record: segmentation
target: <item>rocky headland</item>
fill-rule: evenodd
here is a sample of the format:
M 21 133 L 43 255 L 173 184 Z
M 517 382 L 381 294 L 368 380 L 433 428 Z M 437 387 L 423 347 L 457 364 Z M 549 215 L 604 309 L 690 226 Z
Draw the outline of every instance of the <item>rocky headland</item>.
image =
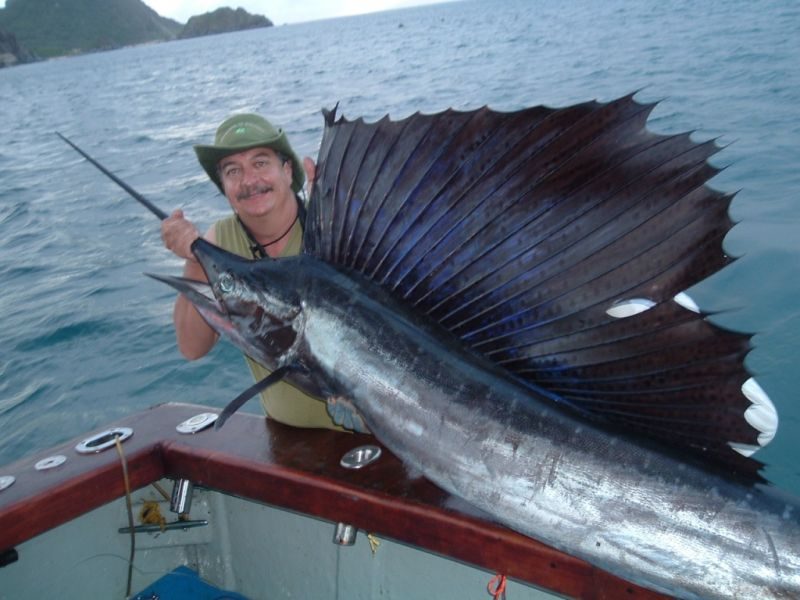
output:
M 32 62 L 37 59 L 30 51 L 19 45 L 14 34 L 8 33 L 0 30 L 0 68 L 6 67 L 28 62 Z
M 224 7 L 209 13 L 191 17 L 178 35 L 179 38 L 188 38 L 258 28 L 274 26 L 272 22 L 264 16 L 250 14 L 242 8 L 233 9 Z
M 6 7 L 0 10 L 0 67 L 14 65 L 39 59 L 106 50 L 143 43 L 164 41 L 270 26 L 274 24 L 264 16 L 251 14 L 243 9 L 221 8 L 209 13 L 191 17 L 185 25 L 159 15 L 140 0 L 75 0 L 55 2 L 51 0 L 6 0 Z

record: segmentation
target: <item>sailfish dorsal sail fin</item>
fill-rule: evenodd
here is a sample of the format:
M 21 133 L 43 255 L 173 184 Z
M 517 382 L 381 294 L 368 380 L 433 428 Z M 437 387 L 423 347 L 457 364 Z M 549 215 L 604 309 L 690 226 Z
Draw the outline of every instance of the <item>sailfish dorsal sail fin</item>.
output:
M 694 143 L 688 134 L 664 136 L 646 130 L 646 121 L 654 105 L 637 103 L 630 95 L 609 103 L 589 102 L 559 109 L 540 107 L 504 113 L 486 109 L 413 115 L 401 120 L 351 121 L 328 112 L 308 214 L 304 252 L 358 272 L 382 285 L 462 339 L 464 343 L 527 382 L 541 386 L 588 415 L 751 472 L 760 465 L 731 450 L 731 443 L 756 446 L 759 432 L 743 418 L 750 403 L 741 388 L 749 376 L 744 366 L 750 336 L 720 329 L 701 314 L 673 301 L 676 296 L 729 263 L 721 244 L 732 223 L 727 214 L 731 197 L 714 190 L 705 183 L 718 172 L 707 159 L 719 149 L 714 142 Z

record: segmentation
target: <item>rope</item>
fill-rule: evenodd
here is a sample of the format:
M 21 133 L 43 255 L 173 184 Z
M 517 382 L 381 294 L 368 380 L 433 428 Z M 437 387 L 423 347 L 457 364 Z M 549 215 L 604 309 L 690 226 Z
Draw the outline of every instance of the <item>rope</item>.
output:
M 115 444 L 120 460 L 122 468 L 125 490 L 125 495 L 127 512 L 130 530 L 130 551 L 128 564 L 128 568 L 126 592 L 126 598 L 131 595 L 133 564 L 135 549 L 135 542 L 134 521 L 131 496 L 130 483 L 128 474 L 127 463 L 122 448 L 119 436 L 115 436 Z
M 166 492 L 157 482 L 153 482 L 151 485 L 154 487 L 165 500 L 170 501 L 171 499 L 171 495 Z
M 506 600 L 506 587 L 507 579 L 505 575 L 500 574 L 496 574 L 490 581 L 486 588 L 491 596 L 492 595 L 495 600 Z

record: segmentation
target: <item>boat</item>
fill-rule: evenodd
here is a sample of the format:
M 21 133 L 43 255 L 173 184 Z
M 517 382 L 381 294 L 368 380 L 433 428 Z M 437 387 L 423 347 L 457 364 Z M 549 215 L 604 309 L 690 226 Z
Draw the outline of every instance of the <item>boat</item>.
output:
M 457 598 L 508 597 L 518 600 L 560 597 L 594 599 L 627 598 L 656 599 L 667 597 L 640 587 L 499 525 L 408 469 L 371 435 L 289 427 L 255 414 L 234 414 L 223 429 L 215 430 L 216 410 L 192 404 L 165 403 L 78 438 L 0 468 L 0 598 L 7 600 L 54 598 L 342 598 Z M 162 593 L 171 584 L 182 592 Z

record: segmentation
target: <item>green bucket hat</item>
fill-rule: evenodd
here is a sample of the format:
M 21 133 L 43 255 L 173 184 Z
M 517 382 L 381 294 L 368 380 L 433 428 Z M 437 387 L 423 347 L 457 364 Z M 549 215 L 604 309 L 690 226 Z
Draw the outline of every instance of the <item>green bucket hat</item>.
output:
M 292 162 L 292 188 L 296 194 L 302 189 L 305 177 L 302 165 L 290 145 L 286 135 L 281 128 L 276 128 L 267 120 L 257 114 L 236 114 L 227 119 L 217 128 L 214 145 L 195 145 L 194 149 L 200 163 L 210 178 L 224 194 L 222 183 L 219 176 L 217 166 L 220 160 L 224 157 L 257 147 L 267 147 L 288 157 Z

